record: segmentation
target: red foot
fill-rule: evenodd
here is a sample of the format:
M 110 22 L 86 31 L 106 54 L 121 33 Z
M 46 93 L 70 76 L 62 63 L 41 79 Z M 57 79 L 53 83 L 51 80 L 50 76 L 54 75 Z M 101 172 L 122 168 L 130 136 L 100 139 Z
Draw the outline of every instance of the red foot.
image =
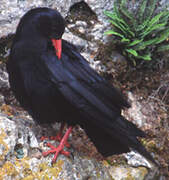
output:
M 64 145 L 65 146 L 68 144 L 67 141 L 68 138 L 70 133 L 71 133 L 72 129 L 72 127 L 69 127 L 65 134 L 61 140 L 59 146 L 57 147 L 55 147 L 49 143 L 47 143 L 47 146 L 51 148 L 52 149 L 46 152 L 43 152 L 43 156 L 46 156 L 52 153 L 53 154 L 55 154 L 53 159 L 52 162 L 54 163 L 56 160 L 59 154 L 60 153 L 66 156 L 69 156 L 70 154 L 70 152 L 62 150 L 64 149 Z
M 55 154 L 53 160 L 52 158 L 52 162 L 53 164 L 56 160 L 59 154 L 59 153 L 65 155 L 65 156 L 69 156 L 70 154 L 70 152 L 66 151 L 63 150 L 64 146 L 63 148 L 60 144 L 58 147 L 55 147 L 49 143 L 47 143 L 47 146 L 51 148 L 52 149 L 46 152 L 41 153 L 44 155 L 42 156 L 46 156 L 50 154 Z
M 49 139 L 51 140 L 55 140 L 61 142 L 62 138 L 60 134 L 59 134 L 55 136 L 50 136 Z M 66 141 L 68 140 L 65 141 L 65 146 L 68 148 L 70 148 L 70 144 Z
M 62 138 L 63 131 L 65 126 L 65 123 L 62 123 L 59 131 L 57 135 L 56 136 L 52 136 L 48 137 L 46 136 L 42 136 L 41 139 L 40 137 L 41 141 L 48 140 L 48 139 L 57 141 L 61 142 Z M 70 148 L 70 145 L 66 140 L 65 145 L 67 148 Z

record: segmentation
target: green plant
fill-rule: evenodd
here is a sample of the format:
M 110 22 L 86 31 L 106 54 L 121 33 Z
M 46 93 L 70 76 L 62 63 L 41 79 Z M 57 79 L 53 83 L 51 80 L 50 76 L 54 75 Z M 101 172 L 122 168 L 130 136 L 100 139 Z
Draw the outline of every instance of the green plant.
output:
M 115 43 L 119 44 L 123 54 L 125 56 L 130 60 L 136 65 L 136 60 L 144 60 L 148 61 L 152 59 L 153 52 L 159 52 L 169 50 L 169 45 L 167 41 L 166 41 L 169 37 L 169 11 L 166 7 L 159 12 L 157 8 L 157 3 L 160 0 L 142 0 L 139 4 L 135 11 L 128 10 L 127 5 L 129 4 L 129 0 L 115 0 L 114 7 L 112 12 L 106 11 L 104 12 L 110 19 L 111 24 L 114 25 L 112 29 L 104 33 L 107 35 L 112 35 L 116 37 L 117 41 Z

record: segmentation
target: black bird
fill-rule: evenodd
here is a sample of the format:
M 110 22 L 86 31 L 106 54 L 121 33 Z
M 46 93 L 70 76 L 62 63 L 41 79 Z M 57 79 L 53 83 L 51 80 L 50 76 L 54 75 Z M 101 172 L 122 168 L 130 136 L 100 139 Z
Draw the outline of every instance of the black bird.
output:
M 9 80 L 11 88 L 20 104 L 30 113 L 35 121 L 41 124 L 43 123 L 62 122 L 61 129 L 56 139 L 61 140 L 60 145 L 56 148 L 49 144 L 47 145 L 52 149 L 43 155 L 47 155 L 50 153 L 55 153 L 53 161 L 54 163 L 59 153 L 69 156 L 69 152 L 63 150 L 64 146 L 68 146 L 67 139 L 74 125 L 79 124 L 85 131 L 100 153 L 106 157 L 114 154 L 118 154 L 130 151 L 130 148 L 134 149 L 151 161 L 155 162 L 151 155 L 145 149 L 138 140 L 137 137 L 145 137 L 145 133 L 139 129 L 132 123 L 126 120 L 121 114 L 121 109 L 131 107 L 128 103 L 117 90 L 89 66 L 88 62 L 81 56 L 74 46 L 61 38 L 65 28 L 65 21 L 58 11 L 47 8 L 36 8 L 27 12 L 21 19 L 16 31 L 9 59 L 7 63 L 7 70 L 9 74 Z M 68 129 L 63 138 L 61 134 L 65 123 L 68 125 Z

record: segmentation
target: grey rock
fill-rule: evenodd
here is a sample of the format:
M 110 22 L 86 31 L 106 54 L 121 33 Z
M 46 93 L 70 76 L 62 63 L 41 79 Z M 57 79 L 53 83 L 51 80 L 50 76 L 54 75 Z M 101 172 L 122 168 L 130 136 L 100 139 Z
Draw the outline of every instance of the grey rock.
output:
M 43 0 L 11 0 L 1 0 L 0 10 L 1 14 L 0 19 L 0 38 L 4 36 L 6 36 L 11 33 L 14 33 L 20 18 L 29 10 L 36 7 L 48 7 L 56 9 L 61 12 L 64 17 L 65 17 L 70 7 L 71 6 L 75 3 L 81 1 L 79 0 L 61 0 L 63 1 L 57 0 L 51 0 L 47 1 Z
M 87 28 L 87 23 L 84 21 L 76 21 L 76 25 L 79 26 L 81 26 L 85 28 L 86 26 Z
M 51 160 L 53 157 L 53 155 L 49 155 L 48 157 L 42 157 L 42 155 L 37 155 L 37 153 L 40 148 L 44 151 L 48 150 L 44 143 L 40 141 L 38 137 L 41 136 L 46 130 L 46 133 L 54 131 L 54 129 L 47 126 L 43 128 L 35 124 L 31 119 L 24 116 L 22 119 L 15 117 L 11 120 L 10 120 L 2 114 L 0 114 L 0 161 L 2 173 L 1 174 L 1 178 L 6 179 L 19 179 L 29 177 L 34 179 L 38 178 L 42 179 L 46 177 L 58 180 L 60 179 L 73 180 L 82 180 L 86 178 L 90 178 L 92 180 L 100 180 L 104 179 L 107 180 L 111 179 L 109 174 L 105 167 L 100 163 L 93 159 L 90 159 L 86 157 L 80 156 L 77 152 L 73 153 L 74 158 L 67 158 L 62 155 L 59 156 L 55 164 L 51 165 Z M 51 141 L 52 144 L 57 145 L 57 142 Z M 17 159 L 18 157 L 20 160 L 17 164 Z M 20 155 L 16 154 L 20 152 Z M 10 165 L 11 169 L 8 169 Z M 28 173 L 24 172 L 28 170 Z M 38 136 L 35 135 L 37 132 Z
M 5 99 L 3 95 L 0 94 L 0 106 L 5 103 L 4 99 Z
M 2 69 L 1 68 L 0 66 L 0 88 L 9 88 L 8 76 L 7 72 Z
M 144 166 L 145 167 L 152 168 L 153 167 L 152 164 L 151 164 L 142 156 L 138 153 L 134 151 L 132 151 L 130 152 L 125 154 L 125 156 L 128 162 L 128 164 L 134 167 Z
M 159 2 L 163 7 L 168 6 L 169 6 L 169 1 L 167 0 L 162 0 Z
M 85 40 L 75 35 L 67 29 L 66 29 L 65 33 L 63 35 L 63 39 L 64 39 L 73 44 L 77 47 L 80 52 L 85 52 L 87 50 L 88 46 L 88 42 Z
M 149 174 L 147 169 L 139 166 L 148 166 L 154 171 L 152 166 L 145 160 L 141 157 L 138 158 L 138 154 L 129 153 L 131 154 L 126 155 L 128 161 L 131 166 L 127 165 L 111 166 L 106 164 L 87 157 L 79 154 L 75 149 L 69 149 L 73 156 L 71 156 L 68 158 L 62 155 L 59 156 L 55 164 L 51 165 L 51 161 L 54 155 L 50 155 L 46 157 L 42 157 L 41 151 L 47 151 L 48 149 L 45 142 L 40 142 L 40 137 L 43 135 L 50 136 L 55 135 L 59 128 L 58 122 L 50 126 L 50 125 L 39 126 L 26 114 L 21 114 L 17 116 L 10 120 L 4 115 L 0 113 L 0 163 L 2 172 L 8 172 L 6 173 L 1 173 L 2 179 L 12 179 L 10 178 L 18 179 L 25 178 L 42 179 L 46 177 L 51 178 L 55 180 L 63 179 L 70 180 L 81 180 L 85 179 L 98 180 L 109 180 L 113 179 L 117 180 L 131 178 L 135 180 L 142 180 L 149 175 L 150 179 L 153 179 L 157 175 L 158 171 L 157 169 L 153 174 Z M 46 140 L 55 146 L 59 143 L 52 140 Z M 11 167 L 11 171 L 9 171 L 9 166 Z M 69 138 L 73 141 L 72 137 Z
M 103 43 L 105 44 L 107 41 L 107 36 L 104 35 L 104 33 L 107 29 L 108 31 L 109 26 L 110 22 L 109 24 L 107 17 L 104 14 L 104 12 L 105 10 L 110 11 L 114 8 L 113 7 L 114 0 L 104 0 L 106 1 L 100 0 L 96 1 L 92 0 L 85 0 L 85 1 L 90 7 L 93 11 L 94 12 L 98 15 L 97 16 L 99 22 L 95 24 L 95 25 L 91 32 L 91 36 L 92 34 L 95 40 L 99 40 Z
M 63 39 L 64 39 L 73 44 L 76 45 L 77 49 L 78 49 L 82 56 L 88 60 L 91 66 L 92 67 L 97 71 L 99 72 L 104 70 L 102 69 L 105 68 L 101 63 L 100 61 L 94 61 L 90 54 L 98 49 L 97 45 L 94 43 L 88 42 L 88 41 L 83 39 L 78 36 L 76 36 L 71 32 L 67 29 L 66 28 L 66 32 L 63 35 Z
M 1 3 L 0 10 L 1 14 L 0 21 L 0 37 L 3 37 L 15 32 L 15 30 L 20 18 L 22 17 L 24 13 L 26 13 L 29 9 L 37 7 L 48 7 L 56 9 L 65 17 L 68 14 L 70 7 L 76 3 L 81 2 L 80 0 L 61 0 L 63 1 L 56 0 L 52 0 L 48 1 L 40 0 L 37 1 L 33 0 L 25 1 L 27 0 L 17 1 L 18 0 L 8 1 L 2 0 Z M 104 19 L 106 18 L 103 12 L 104 9 L 108 9 L 108 10 L 112 9 L 113 5 L 113 1 L 104 1 L 100 0 L 96 2 L 97 1 L 89 1 L 87 0 L 83 2 L 86 2 L 93 11 L 97 14 L 99 22 L 93 22 L 94 24 L 94 28 L 93 28 L 89 31 L 86 32 L 87 28 L 87 23 L 82 21 L 77 21 L 75 25 L 74 26 L 78 28 L 76 29 L 80 31 L 79 32 L 83 34 L 88 33 L 88 36 L 93 36 L 94 39 L 92 41 L 98 40 L 103 41 L 101 40 L 107 37 L 103 35 L 103 33 L 107 27 L 107 25 L 108 21 Z M 97 49 L 96 47 L 95 51 L 95 53 Z
M 85 29 L 83 27 L 79 27 L 78 30 L 80 33 L 84 34 L 85 33 Z
M 39 146 L 38 142 L 33 132 L 31 131 L 30 130 L 28 135 L 30 140 L 30 148 L 38 148 Z
M 148 173 L 147 169 L 143 167 L 137 168 L 127 167 L 117 166 L 113 166 L 115 167 L 111 167 L 110 170 L 110 174 L 112 174 L 112 179 L 115 180 L 145 180 L 145 177 Z
M 6 156 L 10 153 L 14 151 L 14 147 L 15 147 L 17 141 L 17 137 L 18 131 L 16 127 L 16 124 L 8 119 L 4 116 L 1 113 L 0 118 L 0 145 L 1 143 L 0 150 L 0 162 L 4 161 Z
M 143 114 L 141 110 L 142 110 L 142 106 L 138 101 L 138 97 L 132 93 L 130 92 L 128 92 L 128 98 L 131 102 L 131 108 L 126 111 L 128 112 L 124 115 L 129 118 L 127 119 L 131 119 L 133 120 L 135 124 L 137 124 L 138 127 L 141 127 L 146 124 L 146 121 L 147 117 Z

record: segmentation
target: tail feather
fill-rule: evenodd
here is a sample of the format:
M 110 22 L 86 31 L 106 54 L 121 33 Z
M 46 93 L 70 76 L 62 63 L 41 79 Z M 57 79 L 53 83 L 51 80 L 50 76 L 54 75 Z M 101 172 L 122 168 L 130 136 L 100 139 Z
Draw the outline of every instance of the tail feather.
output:
M 99 152 L 105 157 L 110 156 L 114 154 L 118 154 L 125 153 L 129 152 L 130 150 L 128 146 L 121 142 L 115 137 L 111 135 L 104 131 L 103 130 L 101 127 L 96 127 L 94 124 L 90 123 L 90 125 L 83 126 L 84 129 L 86 133 L 91 140 L 94 144 Z
M 137 138 L 138 137 L 144 137 L 146 136 L 144 132 L 140 129 L 136 127 L 136 125 L 131 122 L 127 121 L 124 117 L 120 116 L 116 121 L 116 124 L 115 125 L 120 127 L 118 129 L 123 131 L 125 132 L 124 136 L 126 135 L 126 138 L 124 137 L 126 141 L 128 146 L 132 148 L 138 152 L 146 158 L 153 162 L 153 163 L 157 165 L 157 164 L 154 159 L 151 155 L 139 141 Z
M 125 117 L 119 116 L 112 124 L 113 128 L 125 134 L 122 135 L 132 136 L 143 137 L 147 136 L 146 135 L 143 131 L 138 128 L 137 127 L 136 125 L 129 121 L 124 118 Z
M 112 121 L 111 132 L 110 134 L 110 129 L 106 130 L 101 127 L 97 126 L 90 121 L 90 126 L 88 123 L 87 125 L 83 127 L 85 131 L 96 147 L 99 152 L 104 156 L 106 157 L 115 154 L 119 154 L 129 152 L 131 148 L 135 150 L 148 159 L 157 165 L 153 158 L 150 154 L 139 141 L 136 137 L 145 137 L 145 133 L 141 130 L 136 127 L 133 123 L 128 121 L 124 118 L 120 116 L 115 120 L 117 121 Z
M 131 146 L 130 147 L 137 151 L 139 153 L 146 158 L 152 162 L 156 165 L 159 166 L 152 156 L 151 155 L 145 148 L 138 140 L 136 137 L 129 138 L 131 139 Z

